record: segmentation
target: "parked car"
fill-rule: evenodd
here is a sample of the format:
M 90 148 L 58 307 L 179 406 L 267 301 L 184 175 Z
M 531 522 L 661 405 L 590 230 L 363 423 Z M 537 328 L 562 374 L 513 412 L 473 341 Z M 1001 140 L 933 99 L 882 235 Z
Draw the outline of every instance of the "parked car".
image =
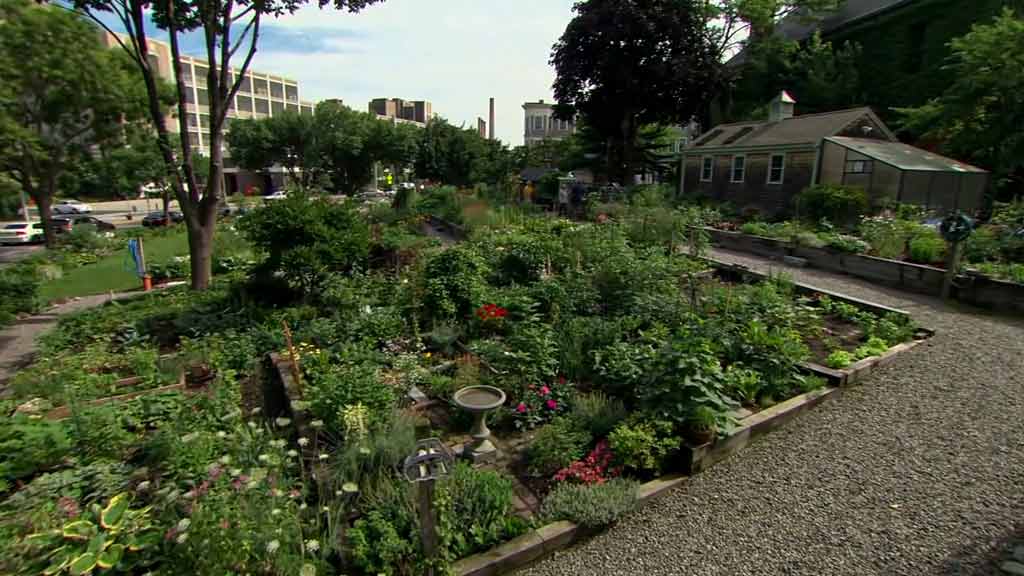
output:
M 43 224 L 40 222 L 18 222 L 3 225 L 0 229 L 0 244 L 8 245 L 19 244 L 27 244 L 41 242 L 44 240 Z
M 95 226 L 97 231 L 112 231 L 116 230 L 116 226 L 113 223 L 102 220 L 93 216 L 78 216 L 71 219 L 74 225 L 91 225 Z
M 93 212 L 90 206 L 77 200 L 69 199 L 59 201 L 52 206 L 52 212 L 59 214 L 87 214 Z
M 263 197 L 265 201 L 279 200 L 287 198 L 287 193 L 282 190 L 278 190 L 269 195 Z
M 72 218 L 55 216 L 51 218 L 51 225 L 56 233 L 60 234 L 63 233 L 71 232 L 73 225 Z
M 168 224 L 167 219 L 162 211 L 158 211 L 156 212 L 151 212 L 143 217 L 141 224 L 145 227 L 153 227 L 164 226 Z M 168 215 L 170 219 L 170 223 L 179 223 L 184 221 L 184 214 L 178 211 L 170 211 Z

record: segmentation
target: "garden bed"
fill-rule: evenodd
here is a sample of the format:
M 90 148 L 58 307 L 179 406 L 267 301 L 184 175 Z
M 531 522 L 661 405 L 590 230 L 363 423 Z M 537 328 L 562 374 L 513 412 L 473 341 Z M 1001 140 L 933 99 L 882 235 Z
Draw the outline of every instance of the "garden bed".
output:
M 940 293 L 945 271 L 938 267 L 847 252 L 826 247 L 820 248 L 798 245 L 784 240 L 749 235 L 737 232 L 706 228 L 714 245 L 725 249 L 749 253 L 776 260 L 794 257 L 813 267 L 840 273 L 881 283 L 914 292 L 935 295 Z M 986 308 L 1024 313 L 1024 285 L 971 272 L 956 276 L 951 294 L 953 298 L 962 302 Z

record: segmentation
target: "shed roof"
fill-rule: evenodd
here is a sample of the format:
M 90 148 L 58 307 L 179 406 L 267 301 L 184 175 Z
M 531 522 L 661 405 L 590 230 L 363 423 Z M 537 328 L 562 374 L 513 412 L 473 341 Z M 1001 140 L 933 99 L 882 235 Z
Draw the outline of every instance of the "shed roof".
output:
M 905 171 L 929 171 L 975 173 L 987 173 L 987 171 L 965 163 L 939 155 L 929 151 L 898 142 L 888 142 L 878 140 L 836 136 L 825 139 Z
M 745 122 L 715 126 L 712 130 L 693 143 L 692 149 L 706 149 L 722 147 L 739 147 L 804 144 L 817 145 L 823 138 L 836 135 L 849 125 L 866 116 L 874 120 L 877 125 L 884 126 L 874 115 L 868 107 L 857 108 L 821 113 L 795 116 L 778 121 Z
M 812 35 L 818 29 L 824 34 L 835 32 L 845 27 L 915 0 L 847 0 L 837 9 L 821 16 L 820 20 L 811 20 L 798 13 L 791 14 L 781 20 L 777 25 L 775 31 L 785 37 L 792 40 L 802 40 Z

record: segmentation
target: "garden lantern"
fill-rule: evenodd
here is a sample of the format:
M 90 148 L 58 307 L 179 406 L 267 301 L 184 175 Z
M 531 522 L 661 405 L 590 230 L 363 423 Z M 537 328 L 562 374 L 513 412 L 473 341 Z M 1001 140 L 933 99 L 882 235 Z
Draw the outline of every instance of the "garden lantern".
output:
M 418 484 L 418 506 L 420 518 L 421 534 L 424 555 L 428 560 L 436 557 L 438 538 L 436 528 L 436 513 L 433 506 L 435 482 L 440 478 L 449 474 L 455 457 L 448 447 L 437 438 L 428 438 L 417 442 L 415 452 L 404 459 L 402 470 L 403 474 L 408 481 Z M 428 576 L 433 574 L 432 566 L 428 571 Z

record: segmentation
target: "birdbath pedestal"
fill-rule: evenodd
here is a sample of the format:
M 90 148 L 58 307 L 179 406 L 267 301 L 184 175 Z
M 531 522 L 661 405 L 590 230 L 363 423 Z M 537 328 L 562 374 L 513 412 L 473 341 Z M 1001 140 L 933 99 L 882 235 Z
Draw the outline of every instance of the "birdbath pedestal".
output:
M 491 434 L 486 424 L 486 414 L 504 404 L 506 397 L 503 391 L 491 386 L 479 385 L 466 387 L 455 392 L 453 399 L 455 404 L 473 415 L 474 421 L 471 431 L 472 445 L 464 447 L 463 455 L 476 462 L 492 456 L 497 450 L 490 438 Z

